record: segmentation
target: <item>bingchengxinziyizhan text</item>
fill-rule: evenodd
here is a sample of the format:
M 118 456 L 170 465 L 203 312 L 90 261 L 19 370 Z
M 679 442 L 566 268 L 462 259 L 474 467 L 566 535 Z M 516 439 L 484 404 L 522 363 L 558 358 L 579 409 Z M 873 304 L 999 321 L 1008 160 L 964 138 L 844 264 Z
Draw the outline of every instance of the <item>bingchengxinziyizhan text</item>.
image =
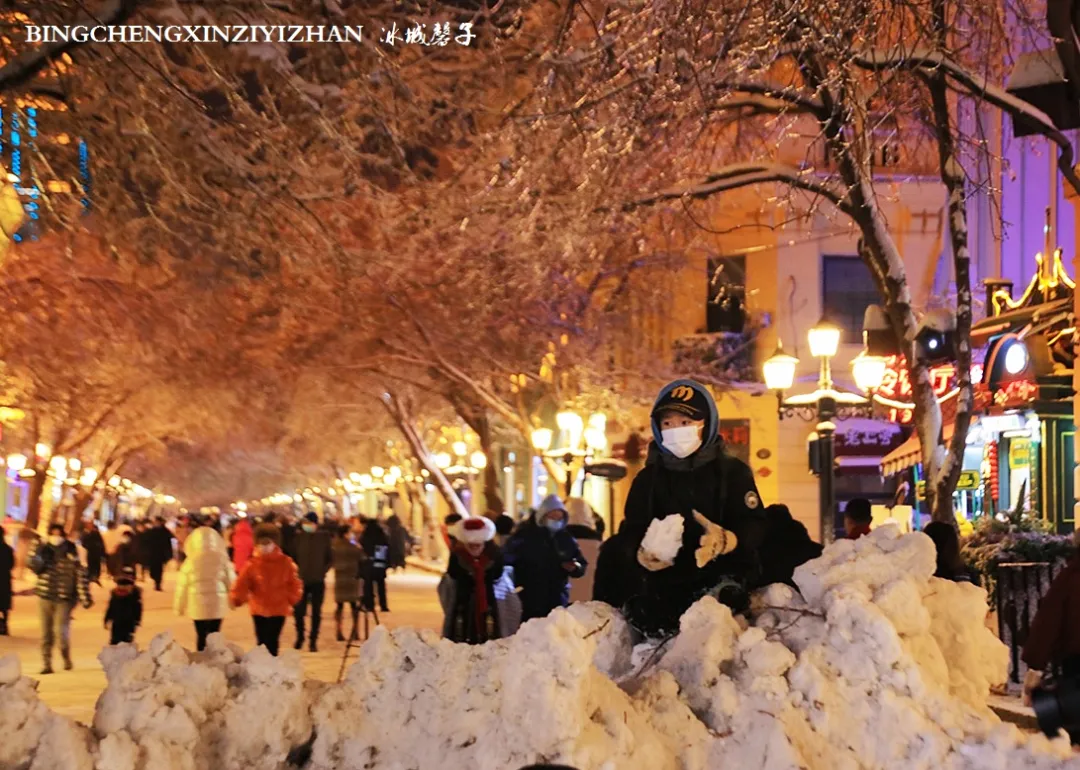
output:
M 366 34 L 374 34 L 361 26 L 329 25 L 44 25 L 26 25 L 26 42 L 48 44 L 69 42 L 115 44 L 155 43 L 232 44 L 281 43 L 360 43 Z M 456 32 L 451 30 L 451 22 L 437 22 L 431 25 L 417 23 L 399 28 L 396 22 L 379 29 L 378 42 L 391 46 L 402 45 L 448 46 L 452 43 L 468 47 L 476 37 L 472 30 L 472 23 L 458 23 Z

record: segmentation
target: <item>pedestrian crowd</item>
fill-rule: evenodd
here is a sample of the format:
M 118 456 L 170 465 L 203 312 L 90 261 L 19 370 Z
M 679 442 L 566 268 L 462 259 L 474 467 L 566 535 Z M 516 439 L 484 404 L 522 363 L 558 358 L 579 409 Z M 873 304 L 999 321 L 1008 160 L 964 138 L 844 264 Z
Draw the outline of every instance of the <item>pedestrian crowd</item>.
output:
M 349 639 L 358 640 L 358 618 L 366 610 L 389 612 L 386 572 L 403 568 L 412 547 L 412 538 L 396 515 L 384 522 L 360 517 L 348 522 L 319 518 L 313 511 L 298 521 L 268 512 L 260 521 L 241 516 L 222 529 L 220 518 L 186 515 L 168 523 L 162 518 L 137 522 L 111 521 L 102 527 L 88 519 L 72 537 L 62 523 L 50 524 L 47 537 L 33 545 L 27 565 L 34 576 L 41 631 L 42 674 L 53 673 L 53 649 L 58 646 L 65 670 L 71 670 L 71 620 L 76 607 L 92 608 L 91 584 L 103 585 L 103 574 L 112 582 L 102 620 L 113 644 L 133 642 L 143 617 L 143 582 L 150 581 L 155 591 L 163 591 L 163 578 L 170 561 L 177 563 L 173 611 L 193 621 L 197 650 L 204 651 L 210 634 L 218 632 L 231 609 L 245 606 L 250 610 L 257 640 L 276 656 L 286 620 L 292 616 L 295 627 L 295 648 L 317 651 L 328 573 L 334 569 L 336 640 L 346 642 L 344 610 L 349 610 Z M 0 528 L 0 635 L 7 635 L 12 606 L 15 553 Z

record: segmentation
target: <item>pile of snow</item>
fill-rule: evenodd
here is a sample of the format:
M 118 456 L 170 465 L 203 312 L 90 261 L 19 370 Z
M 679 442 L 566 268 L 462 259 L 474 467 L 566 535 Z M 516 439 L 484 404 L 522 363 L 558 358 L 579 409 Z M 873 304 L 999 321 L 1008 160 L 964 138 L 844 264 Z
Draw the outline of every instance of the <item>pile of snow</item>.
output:
M 0 762 L 0 768 L 7 770 L 51 770 L 58 767 L 67 770 L 91 770 L 94 766 L 92 754 L 92 738 L 88 729 L 65 717 L 55 714 L 38 698 L 36 681 L 22 675 L 19 660 L 14 654 L 0 659 Z
M 682 545 L 684 529 L 684 520 L 682 514 L 673 514 L 661 519 L 654 519 L 650 524 L 640 546 L 642 550 L 650 554 L 662 563 L 673 563 Z
M 188 653 L 166 633 L 154 638 L 148 650 L 141 653 L 130 643 L 104 649 L 100 657 L 109 683 L 97 702 L 93 728 L 98 740 L 97 770 L 200 770 L 210 768 L 228 770 L 279 768 L 292 747 L 306 740 L 310 733 L 308 701 L 299 654 L 291 652 L 275 659 L 261 646 L 244 655 L 241 649 L 228 645 L 220 634 L 210 635 L 205 653 Z
M 714 770 L 719 767 L 758 770 L 967 770 L 1021 767 L 1031 770 L 1063 770 L 1080 766 L 1064 737 L 1052 741 L 1001 723 L 985 707 L 989 684 L 1005 680 L 1006 649 L 984 626 L 986 593 L 972 586 L 934 579 L 934 546 L 923 534 L 902 535 L 886 526 L 859 540 L 837 543 L 795 573 L 799 591 L 777 584 L 757 594 L 749 622 L 708 597 L 684 614 L 679 635 L 635 647 L 627 623 L 608 606 L 586 603 L 524 625 L 514 637 L 480 646 L 455 645 L 428 631 L 378 629 L 341 685 L 304 682 L 294 654 L 273 659 L 260 649 L 243 656 L 214 635 L 207 653 L 189 654 L 165 634 L 144 653 L 125 645 L 102 653 L 110 684 L 98 704 L 93 733 L 48 712 L 10 658 L 0 662 L 0 734 L 15 738 L 0 746 L 0 767 L 147 770 L 283 768 L 291 749 L 304 745 L 307 770 L 433 770 L 450 767 L 511 770 L 536 762 L 563 763 L 585 770 Z

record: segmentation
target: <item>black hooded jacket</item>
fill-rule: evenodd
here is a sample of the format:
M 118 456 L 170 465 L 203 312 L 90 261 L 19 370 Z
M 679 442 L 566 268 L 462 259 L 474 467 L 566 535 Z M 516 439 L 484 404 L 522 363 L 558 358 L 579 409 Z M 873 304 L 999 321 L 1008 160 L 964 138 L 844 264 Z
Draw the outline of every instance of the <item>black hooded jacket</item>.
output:
M 684 521 L 683 544 L 672 567 L 650 574 L 649 581 L 662 589 L 693 583 L 709 583 L 727 574 L 750 582 L 756 578 L 757 552 L 764 539 L 767 527 L 764 512 L 751 469 L 744 462 L 728 454 L 719 435 L 719 421 L 715 403 L 706 389 L 695 381 L 681 380 L 668 385 L 658 397 L 658 403 L 676 387 L 689 386 L 703 394 L 709 409 L 704 428 L 702 446 L 687 458 L 679 459 L 663 448 L 660 427 L 654 417 L 653 424 L 654 440 L 649 449 L 646 465 L 633 481 L 627 500 L 623 528 L 627 547 L 636 553 L 652 521 L 674 514 L 681 514 Z M 695 557 L 704 529 L 693 516 L 694 511 L 734 534 L 739 543 L 732 553 L 717 558 L 703 568 L 697 568 Z

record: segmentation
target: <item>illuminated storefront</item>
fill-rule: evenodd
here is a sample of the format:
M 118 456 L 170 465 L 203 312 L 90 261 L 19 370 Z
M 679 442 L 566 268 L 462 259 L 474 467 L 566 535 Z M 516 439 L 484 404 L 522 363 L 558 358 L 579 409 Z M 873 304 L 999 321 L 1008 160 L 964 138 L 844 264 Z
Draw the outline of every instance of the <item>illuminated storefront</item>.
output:
M 986 304 L 992 314 L 972 327 L 972 346 L 985 351 L 984 365 L 973 370 L 976 414 L 967 438 L 962 480 L 957 492 L 957 508 L 967 516 L 1015 510 L 1029 511 L 1053 523 L 1059 531 L 1072 531 L 1074 524 L 1073 502 L 1074 466 L 1073 378 L 1075 331 L 1073 308 L 1074 283 L 1064 271 L 1060 248 L 1049 257 L 1036 256 L 1038 270 L 1021 297 L 1014 300 L 1008 282 L 988 281 Z M 920 464 L 922 455 L 916 437 L 884 459 L 882 471 L 889 476 Z M 954 385 L 944 373 L 934 378 L 943 413 L 943 437 L 947 442 L 952 436 Z M 899 407 L 893 414 L 902 422 L 910 416 Z M 901 377 L 897 392 L 905 394 Z

